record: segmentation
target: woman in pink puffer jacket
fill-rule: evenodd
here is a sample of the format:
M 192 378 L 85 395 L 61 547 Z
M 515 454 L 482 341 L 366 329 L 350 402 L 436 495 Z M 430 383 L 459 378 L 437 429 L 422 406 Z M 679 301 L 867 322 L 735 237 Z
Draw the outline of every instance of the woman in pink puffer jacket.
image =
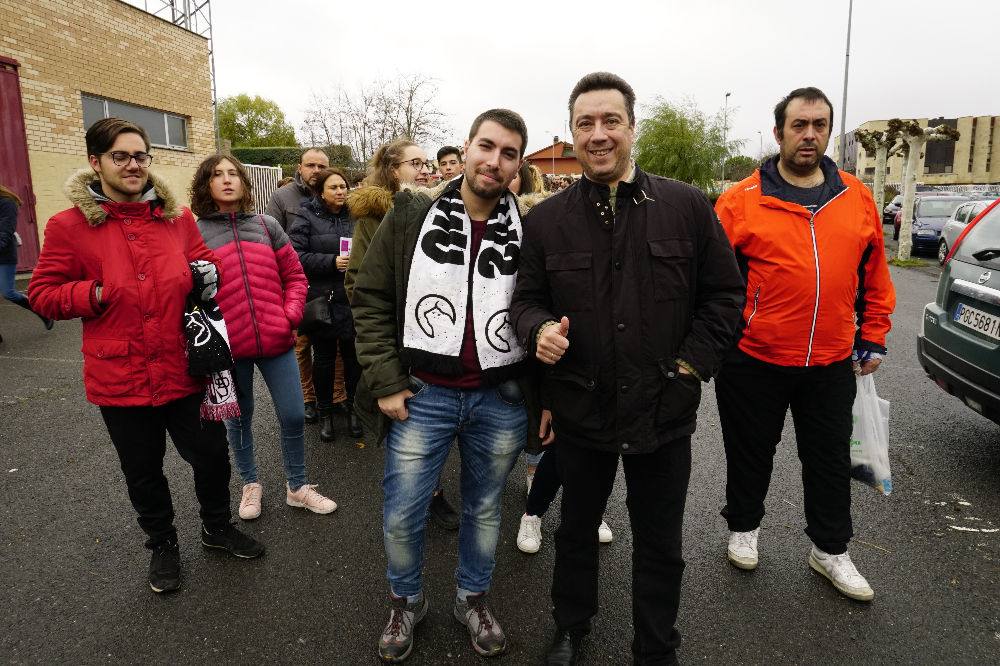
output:
M 294 348 L 294 330 L 301 321 L 308 284 L 295 250 L 276 219 L 253 212 L 251 184 L 242 164 L 231 155 L 215 155 L 204 160 L 197 170 L 191 188 L 192 209 L 199 217 L 198 225 L 207 245 L 220 259 L 224 278 L 216 297 L 226 322 L 235 365 L 234 373 L 241 416 L 226 421 L 228 438 L 244 487 L 238 515 L 246 521 L 261 515 L 262 491 L 255 459 L 252 422 L 254 408 L 253 385 L 254 366 L 260 371 L 269 390 L 280 425 L 282 450 L 286 480 L 286 504 L 323 514 L 332 512 L 338 507 L 334 501 L 321 495 L 306 478 L 304 446 L 304 404 Z

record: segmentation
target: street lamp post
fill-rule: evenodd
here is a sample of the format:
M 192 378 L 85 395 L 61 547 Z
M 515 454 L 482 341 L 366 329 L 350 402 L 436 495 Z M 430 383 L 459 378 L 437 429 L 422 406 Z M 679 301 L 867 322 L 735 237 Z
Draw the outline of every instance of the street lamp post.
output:
M 556 145 L 559 141 L 559 137 L 555 134 L 553 137 L 553 145 L 551 150 L 552 164 L 552 168 L 553 178 L 555 175 L 555 159 Z
M 843 169 L 846 163 L 846 118 L 848 87 L 849 59 L 850 50 L 851 28 L 853 8 L 853 0 L 849 0 L 849 8 L 846 49 L 845 58 L 845 69 L 843 91 L 843 99 L 841 112 L 841 120 L 839 150 L 840 154 L 840 168 Z
M 758 130 L 757 132 L 759 136 L 760 145 L 759 152 L 759 157 L 762 161 L 764 156 L 763 149 L 762 131 Z
M 726 179 L 725 174 L 726 164 L 726 159 L 728 156 L 727 136 L 728 132 L 728 100 L 732 92 L 726 92 L 724 100 L 724 115 L 723 119 L 724 123 L 723 134 L 723 147 L 724 151 L 722 167 L 721 179 L 724 185 Z

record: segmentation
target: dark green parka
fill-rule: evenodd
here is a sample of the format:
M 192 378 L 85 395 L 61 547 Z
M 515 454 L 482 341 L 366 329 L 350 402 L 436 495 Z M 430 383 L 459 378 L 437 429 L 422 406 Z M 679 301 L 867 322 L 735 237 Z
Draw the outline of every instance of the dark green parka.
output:
M 357 355 L 363 369 L 363 376 L 358 388 L 355 404 L 356 413 L 380 443 L 388 432 L 390 421 L 378 408 L 377 399 L 410 388 L 410 370 L 400 352 L 402 348 L 402 326 L 409 273 L 422 224 L 433 202 L 450 187 L 459 187 L 461 180 L 441 184 L 435 189 L 405 189 L 394 195 L 393 204 L 372 238 L 354 280 L 351 301 L 357 335 L 356 344 Z M 528 451 L 537 452 L 542 447 L 538 435 L 541 412 L 537 383 L 537 361 L 531 356 L 524 361 L 525 372 L 517 379 L 523 393 L 528 414 Z M 519 210 L 523 216 L 531 205 L 545 198 L 546 194 L 533 194 L 518 198 Z

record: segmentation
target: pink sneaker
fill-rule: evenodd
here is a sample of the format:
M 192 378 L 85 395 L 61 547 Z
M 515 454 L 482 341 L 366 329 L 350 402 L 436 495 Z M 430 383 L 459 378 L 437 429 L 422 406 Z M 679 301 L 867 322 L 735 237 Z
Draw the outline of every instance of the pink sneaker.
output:
M 240 518 L 244 520 L 250 520 L 258 518 L 261 513 L 262 487 L 260 483 L 255 483 L 257 482 L 244 485 L 238 513 Z
M 336 502 L 322 495 L 315 490 L 316 484 L 309 484 L 301 486 L 298 490 L 293 492 L 286 484 L 286 502 L 289 506 L 301 508 L 305 508 L 315 513 L 322 514 L 330 514 L 338 508 Z

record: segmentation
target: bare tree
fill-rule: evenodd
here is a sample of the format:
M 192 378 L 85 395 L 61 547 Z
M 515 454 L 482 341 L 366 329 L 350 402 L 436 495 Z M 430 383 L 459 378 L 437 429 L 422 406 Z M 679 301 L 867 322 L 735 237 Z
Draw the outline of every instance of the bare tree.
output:
M 450 129 L 447 122 L 447 116 L 435 106 L 439 92 L 435 81 L 422 75 L 412 75 L 396 79 L 392 88 L 384 88 L 390 97 L 388 106 L 390 115 L 394 118 L 397 136 L 404 136 L 419 144 L 426 144 L 440 142 Z
M 888 121 L 886 130 L 863 130 L 855 132 L 855 136 L 867 154 L 875 157 L 873 192 L 875 199 L 877 212 L 881 215 L 884 204 L 886 167 L 888 158 L 901 150 L 904 143 L 899 139 L 904 122 L 897 117 Z
M 300 131 L 304 139 L 312 143 L 319 141 L 350 146 L 355 159 L 361 162 L 367 161 L 381 145 L 398 137 L 406 137 L 421 145 L 434 145 L 450 132 L 446 114 L 437 107 L 438 87 L 434 79 L 418 74 L 398 77 L 392 81 L 376 80 L 351 91 L 338 87 L 326 93 L 312 93 Z
M 900 137 L 906 145 L 905 151 L 907 156 L 902 185 L 903 198 L 897 259 L 902 260 L 910 259 L 912 247 L 911 231 L 916 183 L 916 176 L 923 147 L 929 141 L 958 140 L 961 134 L 955 129 L 943 124 L 932 128 L 923 128 L 916 121 L 912 120 L 902 124 Z

